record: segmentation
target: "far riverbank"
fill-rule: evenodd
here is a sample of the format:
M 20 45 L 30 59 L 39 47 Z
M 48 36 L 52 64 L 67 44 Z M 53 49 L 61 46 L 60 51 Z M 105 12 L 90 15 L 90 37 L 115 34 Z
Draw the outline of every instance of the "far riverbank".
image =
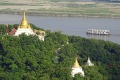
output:
M 27 12 L 27 15 L 32 16 L 43 16 L 50 17 L 48 16 L 55 17 L 84 17 L 88 18 L 86 17 L 91 18 L 116 18 L 120 19 L 120 16 L 100 16 L 96 15 L 98 16 L 94 15 L 77 15 L 63 14 L 53 14 L 55 13 L 51 14 L 41 13 L 37 13 Z M 17 15 L 21 15 L 21 13 L 19 12 L 8 12 L 10 13 L 6 12 L 0 12 L 0 14 L 4 14 Z
M 50 16 L 67 17 L 92 17 L 99 18 L 97 17 L 102 18 L 120 18 L 120 3 L 116 3 L 102 2 L 75 2 L 77 1 L 71 2 L 52 2 L 46 1 L 48 2 L 43 2 L 36 0 L 39 2 L 34 2 L 33 4 L 33 0 L 31 0 L 31 2 L 18 3 L 17 1 L 12 2 L 8 0 L 8 2 L 1 2 L 0 9 L 0 14 L 22 14 L 21 10 L 26 10 L 27 14 L 27 15 L 42 16 Z
M 54 12 L 54 11 L 50 13 L 49 14 L 49 10 L 48 12 L 46 11 L 40 12 L 42 11 L 34 11 L 28 10 L 26 14 L 30 16 L 46 16 L 50 17 L 48 16 L 55 17 L 82 17 L 95 18 L 120 18 L 120 15 L 110 14 L 100 14 L 102 13 L 98 14 L 92 13 L 93 14 L 87 13 L 89 14 L 83 13 L 85 14 L 78 13 L 80 14 L 74 13 L 76 12 L 72 13 L 71 12 L 69 13 L 64 13 L 60 12 L 62 13 L 56 12 Z M 23 13 L 21 11 L 15 10 L 0 10 L 0 14 L 7 14 L 16 15 L 20 15 Z

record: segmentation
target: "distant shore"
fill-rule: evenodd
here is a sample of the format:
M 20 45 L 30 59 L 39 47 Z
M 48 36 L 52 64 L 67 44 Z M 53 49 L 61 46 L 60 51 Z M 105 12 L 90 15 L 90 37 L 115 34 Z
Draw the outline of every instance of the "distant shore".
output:
M 36 12 L 38 13 L 34 12 L 29 12 L 29 11 L 25 14 L 32 16 L 47 16 L 60 17 L 85 17 L 98 18 L 116 18 L 120 19 L 120 16 L 115 16 L 117 15 L 113 16 L 109 15 L 105 16 L 107 15 L 101 15 L 103 16 L 99 15 L 90 15 L 88 14 L 89 15 L 82 14 L 84 15 L 79 14 L 75 15 L 77 14 L 60 14 L 56 13 L 58 14 L 50 13 L 52 14 L 46 13 L 40 13 Z M 0 14 L 8 14 L 15 15 L 19 15 L 23 14 L 19 11 L 14 11 L 16 12 L 11 11 L 7 12 L 9 11 L 0 11 Z
M 26 13 L 27 15 L 44 16 L 49 16 L 66 17 L 87 17 L 104 18 L 120 18 L 120 3 L 116 3 L 102 2 L 75 2 L 77 1 L 69 2 L 70 1 L 66 2 L 57 2 L 43 1 L 40 0 L 39 2 L 38 0 L 33 3 L 33 0 L 26 1 L 24 0 L 17 1 L 7 0 L 7 2 L 0 1 L 0 14 L 22 14 L 21 10 L 25 9 L 27 13 Z

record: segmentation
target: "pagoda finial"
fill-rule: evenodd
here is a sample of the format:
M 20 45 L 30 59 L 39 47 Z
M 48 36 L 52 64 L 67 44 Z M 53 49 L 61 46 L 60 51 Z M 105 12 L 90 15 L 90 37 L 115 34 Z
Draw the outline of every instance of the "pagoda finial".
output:
M 26 13 L 24 9 L 23 11 L 23 18 L 25 21 L 26 17 Z
M 75 61 L 73 67 L 74 68 L 80 68 L 80 66 L 78 62 L 77 58 L 76 56 Z
M 23 11 L 23 17 L 21 23 L 21 28 L 28 28 L 28 22 L 26 18 L 26 11 L 25 10 L 21 10 Z

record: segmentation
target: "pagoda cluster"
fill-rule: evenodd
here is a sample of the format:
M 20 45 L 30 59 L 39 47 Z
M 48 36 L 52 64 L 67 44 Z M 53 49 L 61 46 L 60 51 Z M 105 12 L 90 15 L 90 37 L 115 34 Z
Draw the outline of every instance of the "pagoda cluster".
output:
M 79 74 L 80 72 L 81 76 L 85 76 L 84 71 L 83 71 L 81 66 L 80 66 L 78 62 L 77 58 L 76 56 L 75 61 L 72 67 L 72 71 L 71 74 L 73 78 L 75 75 L 75 74 Z M 86 64 L 88 66 L 94 66 L 93 62 L 92 64 L 91 62 L 89 56 Z

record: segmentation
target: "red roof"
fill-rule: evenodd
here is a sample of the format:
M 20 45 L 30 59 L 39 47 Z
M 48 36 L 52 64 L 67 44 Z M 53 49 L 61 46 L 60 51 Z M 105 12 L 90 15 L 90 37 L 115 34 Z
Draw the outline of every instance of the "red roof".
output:
M 8 33 L 10 35 L 14 35 L 16 31 L 16 29 L 14 28 Z

